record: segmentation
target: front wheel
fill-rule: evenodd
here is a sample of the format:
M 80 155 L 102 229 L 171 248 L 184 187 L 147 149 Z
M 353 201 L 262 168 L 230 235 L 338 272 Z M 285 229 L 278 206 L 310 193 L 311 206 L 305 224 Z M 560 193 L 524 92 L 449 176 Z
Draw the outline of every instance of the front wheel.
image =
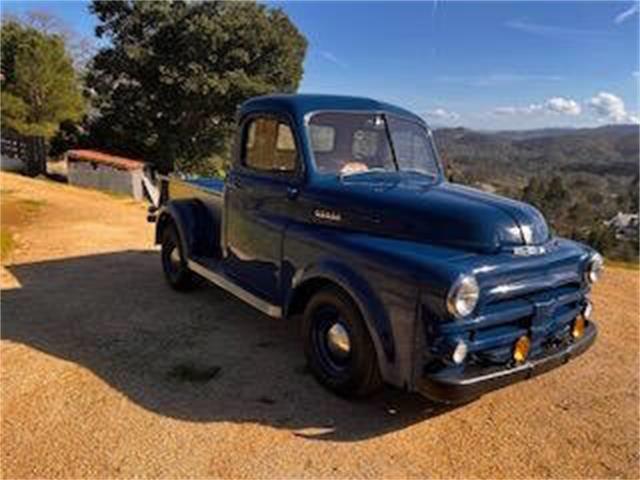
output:
M 370 395 L 381 387 L 382 383 L 375 349 L 367 328 L 356 305 L 346 293 L 336 288 L 327 288 L 314 295 L 305 309 L 302 329 L 306 358 L 315 377 L 324 385 L 340 395 L 350 397 L 360 397 Z
M 174 225 L 170 224 L 164 230 L 162 234 L 161 253 L 163 271 L 166 279 L 170 286 L 175 290 L 184 291 L 192 289 L 196 283 L 194 273 L 188 269 L 186 256 L 179 239 L 178 233 Z

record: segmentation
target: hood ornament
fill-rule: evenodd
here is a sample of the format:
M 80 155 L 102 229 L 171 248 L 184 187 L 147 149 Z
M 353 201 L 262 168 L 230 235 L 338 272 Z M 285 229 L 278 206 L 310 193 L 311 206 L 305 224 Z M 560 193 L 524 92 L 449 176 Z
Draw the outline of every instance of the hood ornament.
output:
M 513 248 L 514 255 L 519 256 L 524 256 L 541 255 L 546 253 L 547 249 L 543 246 L 526 245 L 524 246 L 517 246 Z

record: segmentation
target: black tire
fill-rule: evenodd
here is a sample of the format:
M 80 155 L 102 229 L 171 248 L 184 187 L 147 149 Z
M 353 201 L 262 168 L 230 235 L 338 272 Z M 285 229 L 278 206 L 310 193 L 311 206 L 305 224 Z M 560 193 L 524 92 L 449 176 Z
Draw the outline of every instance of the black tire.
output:
M 195 274 L 188 269 L 187 264 L 187 259 L 183 250 L 175 225 L 172 223 L 166 226 L 162 232 L 161 253 L 162 265 L 165 277 L 169 285 L 174 289 L 178 291 L 187 291 L 192 289 L 197 285 Z
M 320 383 L 340 395 L 347 397 L 363 397 L 372 394 L 382 386 L 382 382 L 376 352 L 371 337 L 358 308 L 350 297 L 343 291 L 337 288 L 326 288 L 315 294 L 306 306 L 302 324 L 302 330 L 305 354 L 311 370 Z M 344 340 L 344 333 L 348 335 L 347 349 L 344 342 L 335 342 L 330 339 Z M 333 330 L 334 335 L 329 334 Z M 337 345 L 345 347 L 341 349 Z

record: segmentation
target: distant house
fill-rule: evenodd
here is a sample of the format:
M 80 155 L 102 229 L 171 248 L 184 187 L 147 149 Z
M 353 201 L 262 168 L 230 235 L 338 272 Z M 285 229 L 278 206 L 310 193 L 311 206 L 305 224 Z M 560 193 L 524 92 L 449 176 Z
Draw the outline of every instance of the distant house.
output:
M 143 180 L 143 174 L 145 163 L 141 161 L 107 154 L 102 152 L 91 150 L 71 150 L 67 152 L 68 182 L 73 185 L 87 187 L 131 196 L 141 201 L 144 197 Z
M 616 215 L 609 220 L 604 222 L 606 226 L 614 230 L 616 238 L 621 239 L 632 239 L 638 234 L 639 222 L 639 218 L 638 214 L 635 214 L 618 212 Z

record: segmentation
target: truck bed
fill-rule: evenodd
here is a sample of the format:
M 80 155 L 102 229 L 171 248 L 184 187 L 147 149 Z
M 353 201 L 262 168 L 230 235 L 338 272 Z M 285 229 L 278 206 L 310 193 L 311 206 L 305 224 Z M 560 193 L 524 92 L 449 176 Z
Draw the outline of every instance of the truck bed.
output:
M 197 188 L 205 190 L 212 193 L 217 193 L 221 194 L 224 187 L 224 181 L 218 178 L 208 177 L 196 178 L 198 179 L 185 180 L 185 183 L 191 184 Z
M 210 261 L 217 262 L 221 257 L 221 233 L 223 220 L 224 182 L 216 178 L 183 179 L 176 176 L 162 177 L 162 185 L 161 204 L 165 205 L 169 202 L 176 202 L 191 212 L 188 216 L 195 222 L 196 217 L 200 228 L 194 229 L 191 233 L 199 237 L 197 242 L 201 250 L 197 252 L 191 252 L 195 255 L 207 257 Z
M 213 197 L 222 198 L 224 186 L 224 181 L 220 179 L 211 177 L 203 177 L 195 179 L 182 179 L 178 177 L 172 176 L 163 181 L 168 181 L 168 197 L 173 200 L 181 199 L 198 198 L 205 201 L 209 200 Z

